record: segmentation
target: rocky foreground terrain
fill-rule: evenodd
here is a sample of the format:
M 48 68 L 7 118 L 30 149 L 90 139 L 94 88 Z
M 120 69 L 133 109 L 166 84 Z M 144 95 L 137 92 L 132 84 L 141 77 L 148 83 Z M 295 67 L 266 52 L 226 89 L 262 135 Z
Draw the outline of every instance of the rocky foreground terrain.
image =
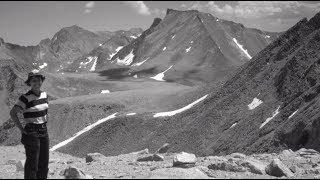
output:
M 247 155 L 239 153 L 235 153 L 224 156 L 216 156 L 196 157 L 195 155 L 184 152 L 176 153 L 170 153 L 170 145 L 166 144 L 154 152 L 150 152 L 146 149 L 128 154 L 106 157 L 98 153 L 87 154 L 86 157 L 80 158 L 57 152 L 50 152 L 49 179 L 78 178 L 92 178 L 96 179 L 109 178 L 238 178 L 305 178 L 320 178 L 320 153 L 314 150 L 303 148 L 297 151 L 285 150 L 279 153 L 265 154 L 255 154 Z M 8 178 L 10 179 L 23 178 L 24 150 L 22 145 L 16 146 L 0 146 L 0 155 L 1 159 L 0 166 L 0 178 Z

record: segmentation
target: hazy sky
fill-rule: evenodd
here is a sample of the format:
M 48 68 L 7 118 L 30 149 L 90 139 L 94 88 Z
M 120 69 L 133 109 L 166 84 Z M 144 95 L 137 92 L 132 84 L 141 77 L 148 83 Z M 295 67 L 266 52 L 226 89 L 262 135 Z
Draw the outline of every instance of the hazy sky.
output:
M 164 17 L 167 8 L 177 9 L 181 10 L 194 9 L 204 12 L 208 12 L 219 18 L 226 19 L 242 23 L 248 27 L 255 27 L 262 30 L 273 31 L 283 31 L 287 29 L 304 17 L 310 18 L 320 10 L 320 2 L 304 1 L 305 2 L 295 1 L 238 1 L 200 1 L 130 1 L 132 2 L 118 1 L 40 1 L 0 1 L 0 35 L 5 41 L 21 45 L 37 45 L 41 39 L 50 38 L 63 27 L 70 26 L 75 24 L 91 31 L 129 29 L 133 27 L 140 27 L 144 29 L 148 28 L 151 24 L 154 17 Z

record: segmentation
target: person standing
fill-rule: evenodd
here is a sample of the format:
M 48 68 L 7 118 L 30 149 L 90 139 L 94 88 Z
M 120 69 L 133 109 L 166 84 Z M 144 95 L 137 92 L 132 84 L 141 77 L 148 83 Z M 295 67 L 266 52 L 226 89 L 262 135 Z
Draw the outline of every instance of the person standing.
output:
M 40 74 L 38 70 L 34 70 L 28 74 L 28 78 L 25 83 L 32 88 L 26 93 L 20 96 L 16 103 L 11 110 L 10 113 L 12 119 L 21 132 L 22 136 L 21 138 L 21 142 L 24 146 L 25 150 L 26 158 L 24 169 L 24 179 L 47 179 L 49 159 L 49 138 L 46 124 L 49 118 L 47 117 L 49 105 L 47 95 L 45 91 L 41 91 L 42 84 L 45 79 L 44 75 Z M 18 117 L 18 112 L 22 112 L 24 121 L 27 124 L 23 127 Z

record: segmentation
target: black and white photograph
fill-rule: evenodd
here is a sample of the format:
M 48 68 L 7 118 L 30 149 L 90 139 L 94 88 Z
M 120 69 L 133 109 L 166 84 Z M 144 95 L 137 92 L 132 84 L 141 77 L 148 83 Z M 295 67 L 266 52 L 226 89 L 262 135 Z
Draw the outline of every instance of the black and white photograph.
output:
M 279 179 L 320 179 L 320 1 L 0 1 L 0 179 Z

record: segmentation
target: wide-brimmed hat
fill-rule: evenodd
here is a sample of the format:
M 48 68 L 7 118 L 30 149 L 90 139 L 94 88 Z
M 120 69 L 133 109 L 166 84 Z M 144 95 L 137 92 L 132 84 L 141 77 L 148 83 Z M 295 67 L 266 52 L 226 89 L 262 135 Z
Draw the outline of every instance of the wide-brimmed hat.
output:
M 43 82 L 45 80 L 45 76 L 40 73 L 39 70 L 35 69 L 36 70 L 32 70 L 29 74 L 28 72 L 28 78 L 25 82 L 29 87 L 30 85 L 30 80 L 34 77 L 40 77 L 42 80 Z

